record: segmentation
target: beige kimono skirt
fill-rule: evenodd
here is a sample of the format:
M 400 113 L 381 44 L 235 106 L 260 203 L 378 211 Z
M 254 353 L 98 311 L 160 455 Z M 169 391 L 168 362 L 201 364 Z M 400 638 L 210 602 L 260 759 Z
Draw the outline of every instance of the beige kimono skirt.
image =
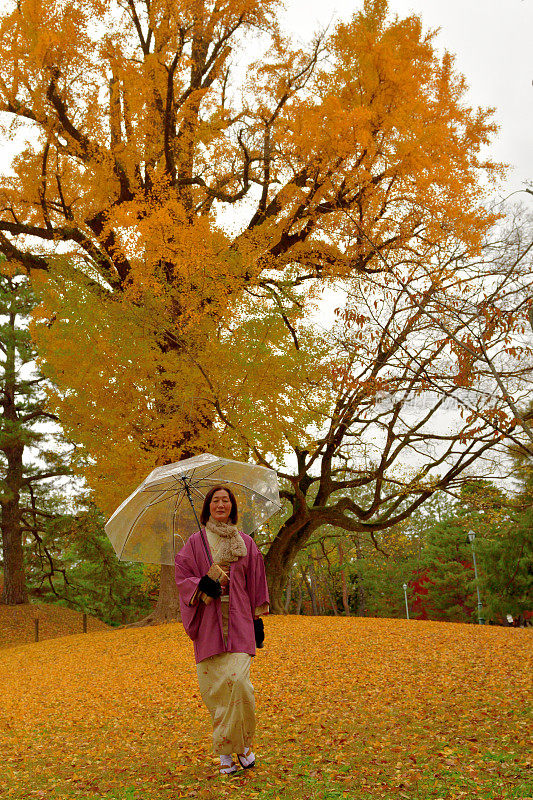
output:
M 217 654 L 203 660 L 196 665 L 201 696 L 211 716 L 213 727 L 213 751 L 216 755 L 240 753 L 244 753 L 247 747 L 251 748 L 256 726 L 254 688 L 250 679 L 251 654 L 246 653 L 230 652 Z M 220 598 L 224 640 L 227 644 L 229 609 L 229 591 L 226 585 Z M 218 539 L 211 531 L 207 531 L 208 540 L 211 551 L 215 552 L 218 546 Z M 268 612 L 269 604 L 265 603 L 255 610 L 255 617 Z M 218 562 L 221 569 L 228 573 L 229 563 Z

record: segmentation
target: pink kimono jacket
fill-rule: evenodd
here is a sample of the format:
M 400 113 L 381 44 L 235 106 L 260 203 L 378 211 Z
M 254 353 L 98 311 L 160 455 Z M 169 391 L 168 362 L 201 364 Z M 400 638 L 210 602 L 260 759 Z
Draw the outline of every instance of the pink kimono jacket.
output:
M 269 602 L 269 596 L 262 553 L 249 535 L 241 533 L 248 553 L 230 564 L 228 631 L 227 643 L 224 642 L 221 600 L 217 597 L 207 606 L 198 596 L 197 587 L 202 576 L 208 572 L 212 562 L 212 555 L 204 528 L 205 539 L 211 560 L 207 557 L 200 531 L 194 532 L 175 557 L 175 578 L 178 589 L 182 623 L 186 632 L 193 642 L 196 664 L 213 655 L 225 652 L 245 652 L 255 657 L 256 651 L 253 619 L 258 608 Z

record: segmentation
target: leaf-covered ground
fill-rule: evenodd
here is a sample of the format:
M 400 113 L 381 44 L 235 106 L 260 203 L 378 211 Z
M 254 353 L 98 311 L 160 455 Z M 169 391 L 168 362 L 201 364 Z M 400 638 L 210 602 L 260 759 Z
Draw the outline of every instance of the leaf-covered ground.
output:
M 0 647 L 12 646 L 16 644 L 35 642 L 35 627 L 34 618 L 39 617 L 39 641 L 81 632 L 83 631 L 83 614 L 74 610 L 49 603 L 31 603 L 14 606 L 0 605 Z M 88 615 L 87 624 L 88 632 L 104 630 L 113 630 L 109 625 L 94 617 Z
M 389 619 L 271 616 L 265 619 L 265 646 L 252 661 L 251 675 L 256 697 L 257 732 L 253 745 L 257 760 L 256 768 L 221 777 L 211 747 L 211 720 L 199 694 L 192 645 L 180 623 L 147 628 L 85 633 L 0 650 L 3 693 L 0 715 L 0 749 L 4 763 L 3 798 L 116 798 L 122 800 L 154 800 L 183 797 L 214 798 L 321 798 L 325 800 L 385 798 L 524 798 L 533 796 L 531 742 L 531 659 L 533 632 L 527 629 Z

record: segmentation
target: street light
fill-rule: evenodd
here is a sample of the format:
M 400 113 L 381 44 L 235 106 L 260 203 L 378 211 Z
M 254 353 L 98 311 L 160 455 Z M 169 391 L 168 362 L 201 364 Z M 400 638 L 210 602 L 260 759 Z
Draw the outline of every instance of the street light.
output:
M 409 619 L 409 612 L 407 598 L 406 589 L 407 591 L 407 585 L 405 582 L 403 585 L 405 599 L 406 611 L 407 619 Z
M 474 546 L 475 532 L 469 531 L 467 535 L 472 547 L 473 559 L 476 585 L 478 601 L 478 624 L 484 624 L 485 620 L 482 616 L 482 605 L 480 597 L 478 581 L 477 570 L 475 555 Z

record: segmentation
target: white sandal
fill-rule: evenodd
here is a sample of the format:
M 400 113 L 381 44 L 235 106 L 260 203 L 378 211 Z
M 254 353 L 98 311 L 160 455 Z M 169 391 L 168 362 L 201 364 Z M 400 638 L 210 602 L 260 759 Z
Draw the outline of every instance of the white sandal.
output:
M 245 769 L 251 768 L 255 766 L 255 754 L 251 751 L 250 747 L 246 747 L 245 753 L 241 755 L 242 754 L 237 754 L 238 759 L 242 767 Z
M 220 755 L 221 766 L 219 770 L 220 774 L 224 775 L 233 774 L 238 768 L 237 764 L 233 760 L 231 755 Z

